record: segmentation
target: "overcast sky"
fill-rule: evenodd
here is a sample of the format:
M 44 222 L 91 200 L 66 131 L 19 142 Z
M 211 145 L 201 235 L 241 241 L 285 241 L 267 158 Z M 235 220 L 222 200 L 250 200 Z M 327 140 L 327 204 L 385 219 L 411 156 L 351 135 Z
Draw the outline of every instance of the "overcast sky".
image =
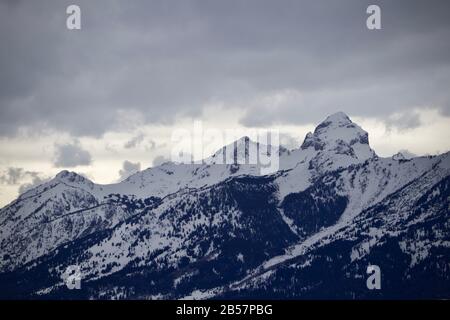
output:
M 193 120 L 203 120 L 204 126 L 244 130 L 255 127 L 279 128 L 283 134 L 283 142 L 292 147 L 298 146 L 306 133 L 332 112 L 343 111 L 368 132 L 372 147 L 382 156 L 389 156 L 402 149 L 418 155 L 444 152 L 450 150 L 450 34 L 450 1 L 438 1 L 284 0 L 120 1 L 108 0 L 34 1 L 0 0 L 0 206 L 14 199 L 19 191 L 53 176 L 62 169 L 71 169 L 84 174 L 97 182 L 110 183 L 167 158 L 170 153 L 170 135 L 174 128 L 192 126 Z M 66 7 L 74 3 L 81 7 L 81 30 L 67 30 L 66 25 Z M 366 9 L 370 3 L 381 6 L 382 30 L 368 30 Z

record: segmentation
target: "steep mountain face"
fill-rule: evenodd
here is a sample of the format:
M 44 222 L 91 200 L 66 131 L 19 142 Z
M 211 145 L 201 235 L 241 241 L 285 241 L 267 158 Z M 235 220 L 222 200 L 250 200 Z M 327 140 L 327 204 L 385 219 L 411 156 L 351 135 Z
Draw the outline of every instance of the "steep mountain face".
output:
M 17 267 L 35 259 L 40 256 L 45 254 L 64 243 L 113 226 L 133 214 L 130 210 L 101 201 L 95 194 L 95 186 L 88 180 L 78 175 L 62 171 L 55 179 L 27 192 L 1 211 L 0 234 L 2 255 L 0 259 L 0 270 L 12 270 Z
M 161 198 L 184 188 L 198 188 L 220 182 L 231 176 L 238 176 L 242 174 L 258 174 L 258 167 L 253 165 L 228 164 L 224 165 L 206 164 L 180 164 L 166 163 L 156 168 L 151 168 L 135 174 L 118 184 L 106 185 L 98 185 L 75 173 L 64 171 L 58 174 L 54 179 L 23 194 L 16 200 L 1 210 L 0 215 L 0 247 L 4 253 L 0 258 L 0 271 L 11 270 L 55 249 L 62 244 L 114 226 L 125 219 L 151 207 Z
M 315 235 L 314 239 L 291 248 L 286 255 L 272 258 L 241 281 L 236 282 L 228 288 L 217 289 L 217 294 L 223 297 L 284 298 L 331 298 L 335 299 L 370 298 L 448 298 L 449 271 L 450 237 L 449 203 L 450 191 L 450 154 L 441 157 L 435 167 L 368 209 L 364 210 L 348 224 L 343 225 L 337 230 L 327 230 Z M 382 290 L 369 291 L 366 286 L 366 267 L 372 264 L 378 265 L 383 273 Z
M 316 127 L 314 133 L 308 133 L 301 147 L 302 150 L 312 150 L 316 151 L 309 163 L 310 167 L 320 171 L 334 169 L 341 167 L 346 167 L 352 164 L 363 162 L 376 157 L 375 152 L 369 147 L 368 133 L 363 130 L 357 125 L 352 122 L 344 113 L 340 112 L 330 116 L 324 121 Z
M 308 133 L 301 147 L 288 153 L 284 153 L 280 158 L 280 168 L 289 172 L 279 178 L 280 198 L 294 192 L 303 191 L 311 185 L 312 181 L 325 174 L 342 168 L 346 168 L 352 165 L 361 164 L 370 160 L 375 160 L 378 158 L 374 151 L 369 147 L 368 133 L 361 129 L 358 125 L 354 123 L 343 112 L 339 112 L 328 117 L 316 127 L 314 133 Z
M 76 173 L 62 172 L 52 180 L 22 195 L 0 212 L 0 235 L 2 251 L 0 281 L 6 289 L 2 293 L 3 297 L 52 298 L 193 298 L 226 297 L 305 298 L 448 297 L 449 241 L 449 199 L 450 154 L 409 159 L 400 157 L 379 158 L 369 146 L 368 134 L 341 112 L 330 116 L 308 135 L 299 149 L 292 150 L 263 146 L 245 137 L 218 151 L 202 163 L 189 165 L 169 163 L 142 171 L 115 185 L 97 185 Z M 260 175 L 260 164 L 248 164 L 249 150 L 254 147 L 280 154 L 280 171 L 270 175 Z M 366 268 L 370 263 L 379 265 L 383 272 L 385 291 L 369 292 L 365 286 Z M 61 278 L 67 267 L 73 265 L 81 267 L 82 290 L 68 290 Z M 232 157 L 234 163 L 221 165 L 220 156 Z M 431 270 L 433 280 L 429 283 L 422 280 Z M 411 288 L 406 295 L 400 287 Z M 432 283 L 440 287 L 433 290 Z

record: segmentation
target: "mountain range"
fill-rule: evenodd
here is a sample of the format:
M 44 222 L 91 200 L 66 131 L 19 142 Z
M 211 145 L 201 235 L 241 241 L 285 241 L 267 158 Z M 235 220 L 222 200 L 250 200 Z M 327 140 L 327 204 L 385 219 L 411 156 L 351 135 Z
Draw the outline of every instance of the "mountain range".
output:
M 194 164 L 165 163 L 139 172 L 116 184 L 99 185 L 74 172 L 62 171 L 55 178 L 24 193 L 0 210 L 0 298 L 49 299 L 225 299 L 248 298 L 277 299 L 393 299 L 450 298 L 450 153 L 431 156 L 408 158 L 400 154 L 387 158 L 379 157 L 370 147 L 368 134 L 341 111 L 328 117 L 306 136 L 303 143 L 296 149 L 277 148 L 280 158 L 280 169 L 271 175 L 259 175 L 259 165 L 241 164 L 237 158 L 246 156 L 246 147 L 255 142 L 245 137 L 223 148 L 202 163 Z M 64 281 L 64 273 L 69 266 L 78 266 L 82 277 L 80 289 L 69 290 Z M 368 265 L 378 265 L 381 272 L 381 289 L 369 290 L 366 283 Z M 234 152 L 235 164 L 218 164 L 213 160 L 228 152 Z

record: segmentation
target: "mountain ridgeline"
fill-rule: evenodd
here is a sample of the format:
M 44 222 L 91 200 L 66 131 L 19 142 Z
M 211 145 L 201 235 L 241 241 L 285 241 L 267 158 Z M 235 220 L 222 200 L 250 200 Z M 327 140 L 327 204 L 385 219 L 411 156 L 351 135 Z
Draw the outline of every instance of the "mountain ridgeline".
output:
M 53 179 L 24 193 L 0 211 L 0 267 L 1 299 L 204 299 L 219 298 L 312 299 L 450 298 L 450 153 L 407 159 L 398 154 L 391 158 L 381 158 L 370 148 L 368 134 L 342 112 L 330 116 L 309 133 L 299 148 L 290 150 L 280 147 L 280 170 L 270 175 L 259 175 L 258 166 L 249 164 L 215 164 L 214 156 L 242 144 L 254 143 L 246 137 L 220 150 L 207 161 L 197 164 L 177 164 L 169 162 L 137 173 L 117 184 L 98 185 L 73 172 L 63 171 Z M 378 265 L 381 271 L 381 289 L 371 290 L 366 285 L 368 265 Z M 80 269 L 81 289 L 69 289 L 64 280 L 65 271 L 73 265 Z

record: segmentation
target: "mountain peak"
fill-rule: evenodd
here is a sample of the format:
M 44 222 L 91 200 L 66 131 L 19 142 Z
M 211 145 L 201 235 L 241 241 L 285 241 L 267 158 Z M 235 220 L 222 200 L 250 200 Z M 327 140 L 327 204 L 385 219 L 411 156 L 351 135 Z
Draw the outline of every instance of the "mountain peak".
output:
M 60 179 L 65 177 L 69 174 L 71 173 L 67 170 L 63 170 L 61 171 L 54 177 Z
M 77 173 L 66 170 L 61 170 L 55 177 L 55 178 L 60 179 L 70 179 L 80 175 L 77 174 Z
M 257 164 L 259 163 L 259 158 L 262 154 L 269 155 L 275 152 L 284 152 L 287 150 L 280 146 L 275 147 L 269 144 L 265 144 L 252 140 L 249 136 L 244 136 L 223 147 L 217 151 L 211 156 L 207 158 L 203 159 L 203 162 L 209 164 L 231 164 L 230 161 L 231 160 L 233 164 Z M 251 163 L 255 160 L 253 156 L 256 158 L 256 163 Z
M 301 148 L 303 150 L 311 150 L 317 153 L 316 159 L 317 165 L 336 163 L 346 163 L 348 164 L 356 162 L 364 161 L 370 158 L 376 157 L 375 152 L 369 147 L 368 133 L 359 126 L 351 121 L 351 120 L 344 112 L 338 112 L 329 116 L 315 128 L 313 133 L 309 132 L 306 136 Z
M 406 158 L 402 152 L 397 152 L 399 153 L 394 154 L 392 157 L 393 160 L 406 160 Z
M 357 143 L 369 145 L 368 137 L 368 133 L 359 126 L 351 121 L 351 120 L 344 112 L 338 112 L 329 116 L 316 127 L 313 133 L 309 132 L 306 136 L 301 148 L 306 149 L 312 146 L 317 150 L 323 150 L 326 145 L 334 144 L 337 142 L 341 143 L 342 142 L 352 145 Z
M 88 182 L 89 183 L 93 183 L 83 176 L 74 172 L 66 170 L 62 170 L 62 171 L 58 173 L 55 177 L 55 179 L 65 182 L 74 183 L 84 183 Z
M 219 163 L 224 163 L 225 159 L 233 159 L 236 164 L 238 159 L 244 159 L 248 158 L 248 155 L 250 147 L 257 148 L 258 144 L 252 140 L 248 136 L 244 136 L 223 147 L 217 151 L 210 157 L 203 160 L 207 163 L 217 163 L 217 159 L 219 159 Z
M 352 122 L 348 116 L 343 112 L 337 112 L 335 113 L 330 115 L 323 121 L 325 122 L 329 122 L 343 124 L 347 124 L 352 123 Z
M 347 127 L 351 128 L 355 127 L 355 125 L 351 120 L 345 113 L 341 112 L 337 112 L 329 116 L 317 126 L 314 132 L 314 133 L 324 131 L 325 128 L 330 129 L 338 128 L 343 127 Z
M 249 143 L 247 142 L 252 141 L 248 136 L 244 136 L 239 139 L 234 142 L 241 143 Z

